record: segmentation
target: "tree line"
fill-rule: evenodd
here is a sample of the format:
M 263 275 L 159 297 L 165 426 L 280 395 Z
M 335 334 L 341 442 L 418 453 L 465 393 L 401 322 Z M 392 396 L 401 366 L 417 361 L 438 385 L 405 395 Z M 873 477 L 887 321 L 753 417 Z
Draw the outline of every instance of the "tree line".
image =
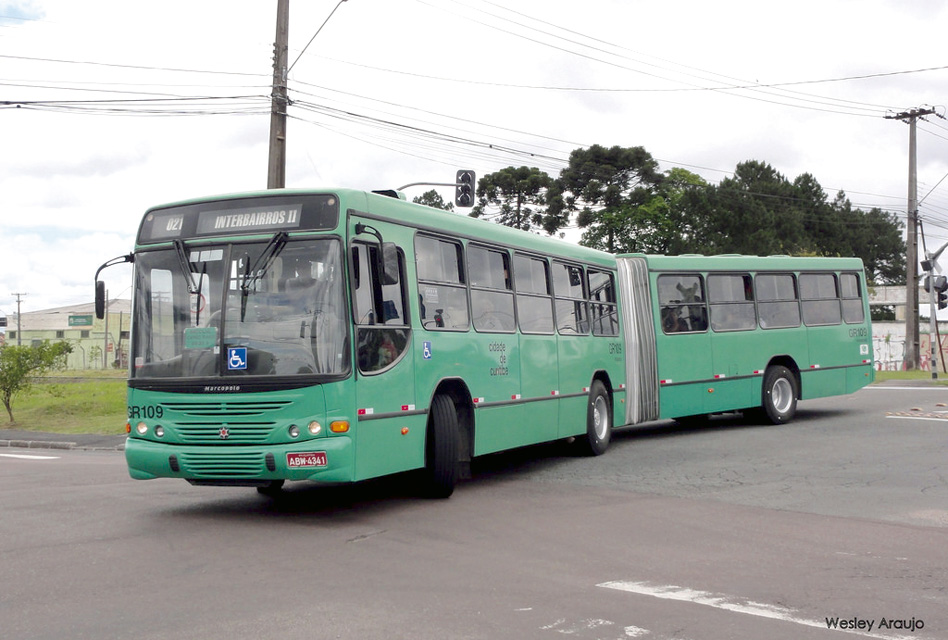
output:
M 470 214 L 523 230 L 554 235 L 573 223 L 583 230 L 580 244 L 613 253 L 708 254 L 733 253 L 755 255 L 853 256 L 862 258 L 869 280 L 875 284 L 901 283 L 905 280 L 905 244 L 902 238 L 902 224 L 893 213 L 876 208 L 865 211 L 853 206 L 842 190 L 831 201 L 815 177 L 807 172 L 790 181 L 767 163 L 753 160 L 738 164 L 733 175 L 714 184 L 681 167 L 660 172 L 658 163 L 643 147 L 595 146 L 573 150 L 567 167 L 555 178 L 535 167 L 508 167 L 484 176 L 477 182 L 477 202 Z M 414 201 L 450 210 L 433 190 Z

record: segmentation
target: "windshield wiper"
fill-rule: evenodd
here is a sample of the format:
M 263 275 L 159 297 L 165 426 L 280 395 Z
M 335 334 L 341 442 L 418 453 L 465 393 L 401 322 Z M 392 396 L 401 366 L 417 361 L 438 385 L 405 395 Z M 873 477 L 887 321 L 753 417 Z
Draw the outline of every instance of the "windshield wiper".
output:
M 240 286 L 241 292 L 241 307 L 240 311 L 241 323 L 245 320 L 247 301 L 250 291 L 251 284 L 255 284 L 258 279 L 264 276 L 274 261 L 286 245 L 289 235 L 284 231 L 278 231 L 271 239 L 251 267 L 247 259 L 244 279 Z
M 275 234 L 254 263 L 249 269 L 241 287 L 242 292 L 245 298 L 249 294 L 250 286 L 256 282 L 259 278 L 263 277 L 286 244 L 289 235 L 284 231 L 280 231 Z
M 194 281 L 192 272 L 190 268 L 189 261 L 186 254 L 184 242 L 179 238 L 173 241 L 173 242 L 182 272 L 185 277 L 186 282 L 189 293 L 193 294 L 198 293 L 198 288 Z

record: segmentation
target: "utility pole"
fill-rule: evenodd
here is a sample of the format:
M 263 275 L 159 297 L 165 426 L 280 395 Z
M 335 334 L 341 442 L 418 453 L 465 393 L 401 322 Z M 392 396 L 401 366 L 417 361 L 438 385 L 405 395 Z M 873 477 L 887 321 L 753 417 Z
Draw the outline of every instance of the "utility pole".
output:
M 268 189 L 285 188 L 287 113 L 289 104 L 288 89 L 288 74 L 296 64 L 332 16 L 345 0 L 339 0 L 333 9 L 292 64 L 288 64 L 289 0 L 278 0 L 276 39 L 274 47 L 274 67 L 272 91 L 268 177 Z
M 274 50 L 273 78 L 269 143 L 268 189 L 284 188 L 285 182 L 287 114 L 288 102 L 287 82 L 289 11 L 289 0 L 278 0 L 276 31 Z
M 919 118 L 934 114 L 936 110 L 919 108 L 896 114 L 884 116 L 888 119 L 896 119 L 908 122 L 910 127 L 909 144 L 909 168 L 907 216 L 906 322 L 906 339 L 904 363 L 906 369 L 913 370 L 919 367 L 918 275 L 917 223 L 918 219 L 916 141 L 916 123 Z
M 20 312 L 21 304 L 21 298 L 29 294 L 25 293 L 12 293 L 11 296 L 15 296 L 17 299 L 17 346 L 21 346 L 22 341 L 21 338 L 21 310 Z

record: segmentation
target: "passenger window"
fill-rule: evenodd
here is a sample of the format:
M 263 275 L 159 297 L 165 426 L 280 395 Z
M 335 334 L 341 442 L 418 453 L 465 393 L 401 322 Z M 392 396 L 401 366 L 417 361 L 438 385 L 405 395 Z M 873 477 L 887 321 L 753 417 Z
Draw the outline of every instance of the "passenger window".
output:
M 587 272 L 589 284 L 590 313 L 593 335 L 614 336 L 618 335 L 619 326 L 614 279 L 611 273 L 591 270 Z
M 832 274 L 800 274 L 800 290 L 802 302 L 804 323 L 809 326 L 833 325 L 841 323 L 841 308 L 836 285 L 836 276 Z
M 709 275 L 707 279 L 709 293 L 711 326 L 714 331 L 731 331 L 750 330 L 756 328 L 757 324 L 751 278 L 748 273 L 738 275 Z
M 378 246 L 360 243 L 354 243 L 351 250 L 353 301 L 353 309 L 356 325 L 357 359 L 360 372 L 368 374 L 377 373 L 394 365 L 404 355 L 410 336 L 410 330 L 405 312 L 404 265 L 404 254 L 399 250 L 398 257 L 399 280 L 396 284 L 382 285 Z
M 668 334 L 674 333 L 697 332 L 706 331 L 708 327 L 706 301 L 701 277 L 697 275 L 662 275 L 657 278 L 662 327 L 663 331 Z
M 516 254 L 514 258 L 514 274 L 516 285 L 516 307 L 521 332 L 547 334 L 553 333 L 554 328 L 553 313 L 549 274 L 547 262 L 543 259 Z
M 798 327 L 801 323 L 801 315 L 797 292 L 795 277 L 791 274 L 758 274 L 755 279 L 758 302 L 759 325 L 765 329 Z
M 418 235 L 415 240 L 416 263 L 419 293 L 420 318 L 423 327 L 430 330 L 443 330 L 466 331 L 470 325 L 467 294 L 462 264 L 462 250 L 460 244 L 449 240 Z
M 473 246 L 469 246 L 467 251 L 471 289 L 471 299 L 473 314 L 473 322 L 475 330 L 483 332 L 502 332 L 511 333 L 515 330 L 514 305 L 514 298 L 511 288 L 509 257 L 506 252 Z
M 863 301 L 861 297 L 859 283 L 858 275 L 850 273 L 844 273 L 839 275 L 842 304 L 842 309 L 843 319 L 846 323 L 851 324 L 862 323 L 865 319 Z
M 553 279 L 555 299 L 555 315 L 558 332 L 567 335 L 587 334 L 589 330 L 588 309 L 586 300 L 585 281 L 582 267 L 556 262 L 553 262 Z

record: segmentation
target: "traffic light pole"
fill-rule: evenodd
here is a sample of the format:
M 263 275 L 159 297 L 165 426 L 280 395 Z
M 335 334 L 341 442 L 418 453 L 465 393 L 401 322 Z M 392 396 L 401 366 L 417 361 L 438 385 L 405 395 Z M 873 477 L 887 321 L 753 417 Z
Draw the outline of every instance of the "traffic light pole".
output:
M 936 340 L 937 328 L 936 299 L 938 295 L 934 285 L 935 281 L 934 263 L 929 254 L 926 256 L 928 264 L 928 274 L 930 286 L 929 296 L 930 302 L 930 339 L 929 337 L 931 360 L 930 364 L 931 372 L 931 378 L 936 381 L 938 377 L 938 365 L 940 346 L 940 340 Z
M 475 173 L 471 170 L 457 170 L 456 182 L 450 183 L 418 182 L 411 183 L 398 187 L 396 191 L 402 191 L 408 187 L 417 186 L 454 186 L 456 189 L 455 200 L 455 204 L 460 207 L 466 208 L 474 205 L 475 189 Z
M 934 381 L 938 379 L 938 366 L 941 349 L 941 344 L 937 324 L 937 309 L 946 308 L 946 303 L 943 297 L 948 289 L 948 280 L 943 276 L 935 276 L 935 268 L 937 261 L 941 254 L 948 246 L 948 241 L 935 252 L 928 252 L 925 240 L 924 229 L 922 232 L 923 247 L 925 251 L 925 259 L 922 263 L 922 268 L 929 273 L 923 286 L 929 294 L 930 302 L 930 326 L 931 376 Z

